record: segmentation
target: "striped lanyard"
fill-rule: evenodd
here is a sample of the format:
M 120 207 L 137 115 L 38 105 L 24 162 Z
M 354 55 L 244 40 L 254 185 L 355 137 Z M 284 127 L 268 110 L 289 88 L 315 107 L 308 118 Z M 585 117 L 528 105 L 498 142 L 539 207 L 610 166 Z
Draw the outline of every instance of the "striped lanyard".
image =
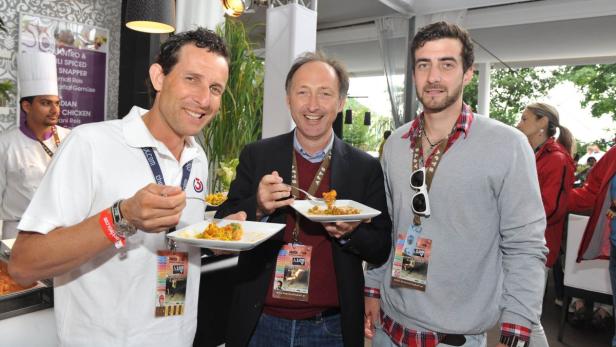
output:
M 52 134 L 56 148 L 56 149 L 60 146 L 60 141 L 59 136 L 57 132 L 56 126 L 52 126 L 51 128 Z M 41 144 L 41 145 L 49 157 L 52 158 L 54 154 L 54 152 L 47 146 L 46 146 L 44 142 L 40 140 L 37 141 Z

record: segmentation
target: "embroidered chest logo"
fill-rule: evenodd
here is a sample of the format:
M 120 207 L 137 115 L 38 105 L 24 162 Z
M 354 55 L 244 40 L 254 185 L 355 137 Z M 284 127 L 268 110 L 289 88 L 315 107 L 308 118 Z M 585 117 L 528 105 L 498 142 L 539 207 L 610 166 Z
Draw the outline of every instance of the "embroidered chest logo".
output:
M 200 193 L 203 191 L 204 186 L 202 180 L 198 178 L 194 178 L 193 185 L 193 189 L 194 187 L 195 192 Z

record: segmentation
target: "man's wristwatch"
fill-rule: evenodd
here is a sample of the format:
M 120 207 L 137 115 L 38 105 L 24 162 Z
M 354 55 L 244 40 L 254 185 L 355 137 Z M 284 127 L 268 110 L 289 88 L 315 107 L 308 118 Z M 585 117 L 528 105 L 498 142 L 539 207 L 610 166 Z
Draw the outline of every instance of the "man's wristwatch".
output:
M 114 222 L 115 231 L 118 236 L 122 238 L 126 238 L 135 234 L 138 229 L 122 216 L 120 205 L 123 200 L 121 199 L 117 201 L 112 205 L 112 214 Z

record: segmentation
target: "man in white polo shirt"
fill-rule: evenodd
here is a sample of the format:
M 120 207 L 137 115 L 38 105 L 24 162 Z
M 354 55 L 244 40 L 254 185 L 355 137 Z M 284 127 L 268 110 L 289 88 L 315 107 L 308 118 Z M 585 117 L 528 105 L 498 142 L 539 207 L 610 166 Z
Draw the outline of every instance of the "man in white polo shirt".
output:
M 193 137 L 216 116 L 228 77 L 228 52 L 221 38 L 209 30 L 198 29 L 172 36 L 163 44 L 156 62 L 150 66 L 149 75 L 157 96 L 150 111 L 134 108 L 125 119 L 85 125 L 76 128 L 57 154 L 18 227 L 20 231 L 9 264 L 9 272 L 20 284 L 54 276 L 55 314 L 61 346 L 192 346 L 196 325 L 200 270 L 200 249 L 181 244 L 175 245 L 167 239 L 166 232 L 175 226 L 179 228 L 204 220 L 207 165 L 205 154 Z M 176 284 L 172 295 L 165 290 L 168 280 Z M 241 211 L 237 218 L 245 218 Z
M 60 117 L 60 101 L 57 82 L 56 59 L 54 54 L 39 52 L 22 53 L 18 58 L 19 76 L 20 106 L 26 115 L 17 128 L 1 133 L 0 139 L 0 220 L 3 220 L 2 233 L 2 239 L 14 238 L 17 234 L 17 224 L 35 192 L 55 152 L 70 130 L 57 125 Z

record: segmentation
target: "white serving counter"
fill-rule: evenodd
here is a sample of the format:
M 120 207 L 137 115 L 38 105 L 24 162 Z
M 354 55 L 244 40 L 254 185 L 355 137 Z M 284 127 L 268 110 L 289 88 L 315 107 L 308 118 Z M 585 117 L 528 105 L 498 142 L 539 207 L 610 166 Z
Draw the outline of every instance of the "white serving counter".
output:
M 53 308 L 46 309 L 33 312 L 6 319 L 0 320 L 0 346 L 23 347 L 30 347 L 34 346 L 41 347 L 54 347 L 58 345 L 56 334 L 56 326 Z
M 570 213 L 568 222 L 566 252 L 564 272 L 564 285 L 570 287 L 606 294 L 612 294 L 611 284 L 609 274 L 609 261 L 604 259 L 594 260 L 586 260 L 576 264 L 576 259 L 581 242 L 589 217 Z

